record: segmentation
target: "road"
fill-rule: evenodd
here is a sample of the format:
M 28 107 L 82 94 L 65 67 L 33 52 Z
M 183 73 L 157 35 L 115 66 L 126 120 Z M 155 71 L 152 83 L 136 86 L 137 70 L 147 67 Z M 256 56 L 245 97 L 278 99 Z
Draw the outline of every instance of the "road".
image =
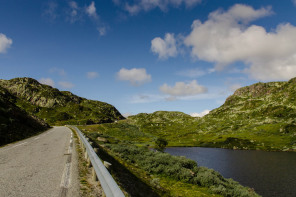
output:
M 0 149 L 0 197 L 17 197 L 21 196 L 32 197 L 64 197 L 69 196 L 74 197 L 79 196 L 79 189 L 77 155 L 72 139 L 72 134 L 70 129 L 66 127 L 55 127 L 37 136 L 32 137 L 4 147 Z

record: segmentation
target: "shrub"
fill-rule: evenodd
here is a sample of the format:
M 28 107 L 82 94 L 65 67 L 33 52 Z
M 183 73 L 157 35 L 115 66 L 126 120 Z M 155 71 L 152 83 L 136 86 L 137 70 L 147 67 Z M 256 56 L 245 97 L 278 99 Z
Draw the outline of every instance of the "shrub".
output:
M 168 177 L 188 183 L 196 184 L 205 187 L 209 188 L 210 192 L 221 195 L 226 196 L 248 197 L 253 196 L 258 196 L 254 191 L 248 188 L 242 186 L 237 182 L 236 182 L 231 179 L 226 179 L 219 173 L 211 169 L 204 167 L 199 167 L 195 161 L 188 159 L 184 157 L 177 156 L 173 156 L 167 153 L 159 152 L 155 152 L 148 149 L 144 147 L 138 147 L 131 145 L 119 145 L 111 144 L 104 147 L 109 149 L 116 155 L 127 162 L 136 163 L 138 167 L 152 174 L 164 176 Z M 154 180 L 152 185 L 157 185 L 157 180 Z
M 167 140 L 163 138 L 159 137 L 161 138 L 157 138 L 155 142 L 156 147 L 154 148 L 157 150 L 162 152 L 166 149 L 165 148 L 168 144 Z

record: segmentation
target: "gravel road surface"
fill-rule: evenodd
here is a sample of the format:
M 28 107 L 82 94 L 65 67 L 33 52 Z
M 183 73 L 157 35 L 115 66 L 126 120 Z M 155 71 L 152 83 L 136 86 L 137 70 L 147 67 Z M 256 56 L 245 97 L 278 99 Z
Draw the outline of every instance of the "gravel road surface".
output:
M 68 196 L 74 197 L 79 196 L 79 187 L 77 162 L 77 154 L 72 139 L 72 134 L 70 129 L 66 127 L 55 127 L 37 136 L 32 137 L 4 147 L 0 149 L 0 197 L 16 197 L 20 196 L 31 197 L 63 197 Z

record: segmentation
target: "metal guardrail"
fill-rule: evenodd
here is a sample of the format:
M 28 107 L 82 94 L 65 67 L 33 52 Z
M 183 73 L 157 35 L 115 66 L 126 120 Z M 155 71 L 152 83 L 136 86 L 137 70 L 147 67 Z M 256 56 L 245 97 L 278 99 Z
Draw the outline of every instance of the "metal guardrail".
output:
M 101 185 L 106 196 L 107 197 L 124 197 L 123 193 L 117 184 L 104 165 L 100 159 L 97 155 L 94 150 L 90 144 L 79 129 L 75 126 L 71 126 L 77 133 L 80 139 L 86 150 L 86 156 L 90 161 L 98 179 L 99 179 Z

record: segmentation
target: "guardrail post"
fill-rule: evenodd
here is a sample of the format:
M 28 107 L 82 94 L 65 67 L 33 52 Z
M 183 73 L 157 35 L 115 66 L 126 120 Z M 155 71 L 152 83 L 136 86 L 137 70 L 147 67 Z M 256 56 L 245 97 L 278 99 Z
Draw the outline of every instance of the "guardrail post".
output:
M 85 150 L 85 155 L 84 156 L 86 160 L 88 159 L 88 155 L 86 151 Z
M 87 160 L 87 167 L 92 167 L 92 164 L 89 158 Z
M 97 176 L 94 168 L 92 168 L 92 180 L 94 181 L 98 181 L 98 177 Z
M 98 148 L 94 148 L 95 153 L 98 154 L 99 149 Z

